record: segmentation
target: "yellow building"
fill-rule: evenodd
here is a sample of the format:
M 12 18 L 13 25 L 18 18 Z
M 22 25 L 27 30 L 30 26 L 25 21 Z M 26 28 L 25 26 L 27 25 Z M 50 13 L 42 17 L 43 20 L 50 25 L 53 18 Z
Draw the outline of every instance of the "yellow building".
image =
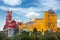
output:
M 44 12 L 44 18 L 39 18 L 41 19 L 37 18 L 35 19 L 33 18 L 29 21 L 31 22 L 23 23 L 21 24 L 23 25 L 19 25 L 19 31 L 21 29 L 25 30 L 23 29 L 28 29 L 29 31 L 33 31 L 34 28 L 38 29 L 36 30 L 42 32 L 43 35 L 45 31 L 46 33 L 47 30 L 51 30 L 55 32 L 56 30 L 57 32 L 57 15 L 52 9 L 48 9 L 50 10 Z
M 41 19 L 37 18 L 34 20 L 34 24 L 32 24 L 29 28 L 30 31 L 33 31 L 34 26 L 37 30 L 38 31 L 44 32 L 48 30 L 57 31 L 57 16 L 55 12 L 51 9 L 49 9 L 49 10 L 44 12 L 44 18 L 39 18 Z
M 47 11 L 49 12 L 44 12 L 44 18 L 45 28 L 46 26 L 49 30 L 56 31 L 57 31 L 57 14 L 51 9 L 49 10 Z

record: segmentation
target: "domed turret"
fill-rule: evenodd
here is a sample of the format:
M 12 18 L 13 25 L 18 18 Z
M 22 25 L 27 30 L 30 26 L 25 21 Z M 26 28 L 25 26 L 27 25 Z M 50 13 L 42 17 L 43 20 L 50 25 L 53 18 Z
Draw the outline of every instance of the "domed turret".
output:
M 52 8 L 48 10 L 49 13 L 54 14 L 55 12 Z

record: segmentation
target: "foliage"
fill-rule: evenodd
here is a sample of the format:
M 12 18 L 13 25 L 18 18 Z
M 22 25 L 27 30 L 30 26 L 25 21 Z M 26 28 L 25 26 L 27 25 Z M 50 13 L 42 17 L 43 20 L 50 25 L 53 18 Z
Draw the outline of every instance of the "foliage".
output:
M 7 37 L 7 32 L 3 31 L 0 31 L 0 40 L 7 40 L 8 36 Z
M 38 36 L 37 32 L 38 34 L 36 27 L 35 29 L 34 27 L 33 32 L 31 32 L 31 39 L 34 40 L 38 40 L 38 38 L 37 34 Z
M 13 35 L 15 36 L 9 37 L 7 36 L 7 32 L 1 31 L 0 32 L 0 40 L 35 40 L 35 38 L 37 37 L 34 37 L 37 36 L 38 39 L 36 39 L 37 40 L 39 39 L 40 40 L 58 40 L 53 36 L 55 35 L 58 39 L 59 40 L 60 40 L 60 33 L 58 32 L 48 32 L 50 31 L 45 32 L 45 33 L 44 37 L 41 32 L 37 32 L 35 29 L 34 34 L 32 31 L 33 34 L 32 33 L 33 36 L 29 36 L 29 34 L 30 32 L 23 31 L 20 33 Z M 38 33 L 38 35 L 34 35 L 36 33 Z
M 13 38 L 13 40 L 30 40 L 29 33 L 29 32 L 24 31 L 20 33 L 15 35 Z

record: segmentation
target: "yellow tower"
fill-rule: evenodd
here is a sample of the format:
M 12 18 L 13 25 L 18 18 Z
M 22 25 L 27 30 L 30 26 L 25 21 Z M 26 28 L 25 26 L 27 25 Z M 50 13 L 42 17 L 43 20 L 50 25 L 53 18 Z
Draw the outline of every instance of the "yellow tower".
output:
M 48 11 L 44 12 L 44 22 L 45 26 L 47 29 L 48 30 L 57 31 L 57 16 L 55 12 L 53 11 L 55 10 L 49 9 Z

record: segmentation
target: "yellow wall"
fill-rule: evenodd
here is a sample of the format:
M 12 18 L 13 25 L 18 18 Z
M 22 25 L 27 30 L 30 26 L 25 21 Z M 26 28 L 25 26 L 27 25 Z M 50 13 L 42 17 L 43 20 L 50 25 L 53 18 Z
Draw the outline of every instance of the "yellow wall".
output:
M 41 29 L 45 27 L 43 27 L 44 25 L 43 21 L 44 23 L 43 19 L 36 19 L 34 24 L 31 26 L 30 27 L 30 31 L 33 30 L 34 26 L 37 30 L 38 31 L 43 31 Z
M 30 27 L 30 31 L 32 31 L 34 27 L 38 30 L 36 31 L 41 31 L 42 33 L 42 28 L 44 32 L 49 29 L 49 30 L 56 31 L 57 29 L 57 15 L 54 13 L 52 14 L 48 12 L 44 12 L 44 18 L 42 19 L 36 19 L 34 24 L 31 26 Z
M 44 20 L 45 26 L 49 29 L 53 31 L 57 31 L 57 15 L 54 13 L 44 12 Z

